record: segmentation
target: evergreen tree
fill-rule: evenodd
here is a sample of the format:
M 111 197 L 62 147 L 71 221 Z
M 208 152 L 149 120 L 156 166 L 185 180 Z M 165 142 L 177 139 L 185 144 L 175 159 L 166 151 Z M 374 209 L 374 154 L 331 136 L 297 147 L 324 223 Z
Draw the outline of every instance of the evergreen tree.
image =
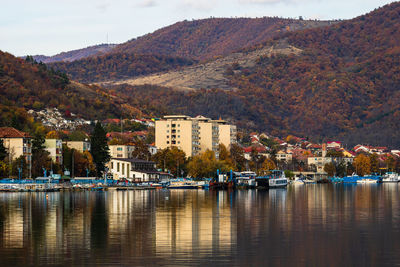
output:
M 4 148 L 4 144 L 3 139 L 0 139 L 0 161 L 4 160 L 7 156 L 7 152 L 5 146 Z
M 43 168 L 47 169 L 48 171 L 50 170 L 51 162 L 50 154 L 49 152 L 45 150 L 45 145 L 44 147 L 45 139 L 44 134 L 38 133 L 36 133 L 32 141 L 32 177 L 38 177 L 43 176 Z
M 107 143 L 106 132 L 102 126 L 100 122 L 97 122 L 94 129 L 93 133 L 91 137 L 91 152 L 93 159 L 93 161 L 96 166 L 96 171 L 98 176 L 100 176 L 105 169 L 105 165 L 110 159 L 109 148 Z

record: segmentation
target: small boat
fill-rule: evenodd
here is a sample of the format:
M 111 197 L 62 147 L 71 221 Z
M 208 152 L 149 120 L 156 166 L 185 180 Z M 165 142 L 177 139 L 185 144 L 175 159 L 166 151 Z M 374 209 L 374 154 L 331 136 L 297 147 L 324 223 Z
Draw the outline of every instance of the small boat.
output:
M 284 172 L 280 170 L 274 170 L 273 169 L 271 178 L 269 180 L 269 188 L 277 188 L 286 187 L 288 183 L 288 180 L 285 176 Z
M 197 183 L 186 181 L 178 181 L 176 182 L 172 182 L 166 187 L 169 189 L 197 189 L 199 188 L 197 184 Z
M 377 181 L 379 180 L 375 179 L 366 178 L 364 179 L 357 180 L 357 183 L 360 184 L 375 184 L 379 182 Z
M 382 176 L 382 182 L 387 183 L 395 183 L 399 182 L 399 178 L 400 178 L 398 174 L 393 172 L 390 172 L 386 173 L 386 174 Z
M 303 185 L 305 184 L 304 179 L 300 178 L 295 178 L 295 180 L 291 181 L 290 184 L 297 185 Z

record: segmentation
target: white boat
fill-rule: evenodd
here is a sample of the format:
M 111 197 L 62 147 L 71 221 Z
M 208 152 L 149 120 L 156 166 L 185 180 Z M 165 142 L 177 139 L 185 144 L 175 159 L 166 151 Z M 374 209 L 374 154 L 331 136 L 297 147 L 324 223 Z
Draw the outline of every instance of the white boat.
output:
M 290 185 L 291 184 L 296 185 L 303 185 L 306 183 L 304 182 L 305 180 L 301 178 L 297 178 L 296 176 L 295 180 L 291 181 Z
M 357 183 L 362 184 L 374 184 L 378 183 L 378 180 L 372 179 L 361 179 L 357 181 Z
M 395 183 L 399 182 L 399 178 L 400 178 L 398 174 L 393 172 L 390 172 L 386 173 L 386 174 L 382 176 L 382 182 L 387 183 Z
M 272 176 L 269 180 L 269 188 L 273 188 L 286 187 L 288 183 L 288 179 L 285 176 L 284 172 L 279 170 L 276 170 L 272 171 Z

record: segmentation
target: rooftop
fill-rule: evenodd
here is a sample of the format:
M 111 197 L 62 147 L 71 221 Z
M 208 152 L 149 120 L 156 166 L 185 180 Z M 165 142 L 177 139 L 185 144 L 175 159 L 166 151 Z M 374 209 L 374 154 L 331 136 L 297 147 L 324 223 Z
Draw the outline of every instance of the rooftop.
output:
M 0 127 L 0 138 L 31 138 L 31 136 L 27 133 L 23 132 L 11 127 Z
M 154 164 L 154 162 L 153 161 L 149 161 L 135 158 L 112 158 L 112 160 L 116 160 L 121 161 L 133 163 L 150 163 Z

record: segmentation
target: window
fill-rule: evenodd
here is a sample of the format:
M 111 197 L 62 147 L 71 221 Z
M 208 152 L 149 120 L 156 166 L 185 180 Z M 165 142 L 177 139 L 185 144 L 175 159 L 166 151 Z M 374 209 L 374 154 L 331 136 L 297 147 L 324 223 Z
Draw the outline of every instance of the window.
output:
M 172 127 L 175 128 L 176 126 L 176 124 L 172 124 Z
M 178 124 L 178 127 L 180 127 L 180 124 Z
M 167 133 L 169 133 L 169 130 L 167 130 Z
M 178 141 L 178 144 L 180 144 L 180 141 Z
M 122 147 L 118 147 L 117 150 L 118 151 L 122 151 L 123 150 Z
M 114 169 L 114 164 L 115 163 L 111 162 L 111 169 Z
M 178 128 L 178 133 L 180 133 L 180 130 Z
M 168 134 L 166 138 L 167 138 L 168 140 L 169 136 Z
M 122 164 L 122 175 L 124 175 L 125 168 L 125 164 L 123 162 Z
M 169 124 L 167 124 L 167 129 L 169 126 Z
M 178 135 L 178 138 L 180 138 L 180 135 Z
M 117 172 L 121 171 L 120 170 L 120 163 L 117 163 Z
M 169 141 L 167 141 L 167 144 L 169 144 Z

